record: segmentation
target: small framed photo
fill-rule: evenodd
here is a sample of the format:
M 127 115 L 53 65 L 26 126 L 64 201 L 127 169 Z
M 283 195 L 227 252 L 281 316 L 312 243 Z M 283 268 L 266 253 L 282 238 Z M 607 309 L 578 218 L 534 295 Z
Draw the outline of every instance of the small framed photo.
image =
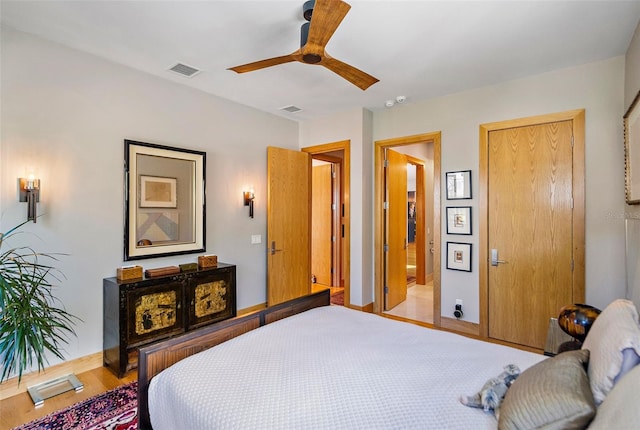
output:
M 472 207 L 468 206 L 462 207 L 446 207 L 447 217 L 447 234 L 458 235 L 472 235 Z
M 175 178 L 148 176 L 140 175 L 140 208 L 177 208 L 177 197 L 176 193 L 177 179 Z
M 471 170 L 448 172 L 446 174 L 447 198 L 449 200 L 464 199 L 471 199 L 472 197 Z
M 447 269 L 470 272 L 472 271 L 471 261 L 472 255 L 472 244 L 468 243 L 447 242 Z

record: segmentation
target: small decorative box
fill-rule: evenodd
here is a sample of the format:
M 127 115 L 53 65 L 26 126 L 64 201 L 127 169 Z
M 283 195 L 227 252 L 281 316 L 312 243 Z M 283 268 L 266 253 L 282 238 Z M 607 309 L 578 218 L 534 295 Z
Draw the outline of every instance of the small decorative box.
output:
M 204 268 L 217 267 L 217 255 L 206 255 L 202 256 L 198 256 L 198 267 L 200 268 Z
M 126 267 L 117 268 L 117 279 L 121 281 L 129 280 L 134 279 L 138 279 L 143 277 L 143 270 L 142 266 L 130 266 Z
M 177 266 L 169 266 L 165 267 L 151 269 L 147 269 L 145 272 L 145 276 L 149 278 L 164 276 L 169 275 L 176 274 L 180 273 L 180 268 Z
M 180 271 L 183 272 L 194 271 L 198 269 L 198 264 L 196 263 L 185 263 L 179 265 Z

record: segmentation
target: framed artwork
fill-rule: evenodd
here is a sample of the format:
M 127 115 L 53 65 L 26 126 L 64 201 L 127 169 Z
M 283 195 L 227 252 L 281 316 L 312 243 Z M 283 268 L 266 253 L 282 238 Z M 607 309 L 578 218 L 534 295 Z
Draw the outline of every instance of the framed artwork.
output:
M 470 272 L 472 271 L 471 261 L 472 255 L 472 244 L 468 243 L 447 242 L 447 269 Z
M 447 197 L 448 200 L 464 199 L 471 199 L 472 197 L 471 170 L 461 171 L 447 172 L 446 175 Z
M 177 208 L 177 203 L 176 188 L 177 180 L 176 178 L 172 178 L 148 176 L 140 175 L 140 190 L 139 194 L 140 198 L 139 206 L 142 208 Z
M 640 204 L 640 100 L 640 91 L 632 103 L 630 107 L 623 117 L 624 131 L 625 157 L 625 192 L 627 204 Z
M 447 234 L 460 235 L 472 235 L 472 207 L 468 206 L 462 207 L 446 207 L 447 219 Z
M 124 261 L 174 255 L 205 252 L 206 225 L 204 216 L 206 207 L 205 196 L 206 152 L 177 148 L 148 143 L 125 140 L 125 180 Z

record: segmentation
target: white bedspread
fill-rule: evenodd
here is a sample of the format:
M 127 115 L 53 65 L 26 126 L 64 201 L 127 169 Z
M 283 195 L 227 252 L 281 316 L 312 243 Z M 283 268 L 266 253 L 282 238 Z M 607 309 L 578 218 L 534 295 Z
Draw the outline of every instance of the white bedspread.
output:
M 497 428 L 496 419 L 480 410 L 463 406 L 458 399 L 460 395 L 471 395 L 478 391 L 488 378 L 499 375 L 506 364 L 515 363 L 523 370 L 541 360 L 544 356 L 397 321 L 337 306 L 325 306 L 268 325 L 181 361 L 152 379 L 149 392 L 149 404 L 152 424 L 155 430 L 200 429 L 473 429 Z

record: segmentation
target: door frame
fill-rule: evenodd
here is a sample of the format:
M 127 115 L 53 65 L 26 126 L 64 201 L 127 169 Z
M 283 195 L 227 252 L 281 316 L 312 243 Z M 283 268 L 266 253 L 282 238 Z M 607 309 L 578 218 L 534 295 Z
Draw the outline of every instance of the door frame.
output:
M 350 224 L 350 140 L 346 140 L 323 144 L 301 148 L 301 151 L 309 153 L 311 157 L 327 161 L 335 160 L 332 156 L 327 157 L 325 154 L 341 150 L 343 154 L 340 171 L 341 175 L 342 203 L 344 206 L 344 214 L 343 218 L 344 226 L 344 236 L 341 238 L 343 246 L 342 263 L 342 270 L 344 282 L 344 305 L 350 308 L 350 233 L 351 229 Z
M 480 124 L 479 161 L 479 296 L 479 304 L 480 316 L 479 329 L 481 337 L 488 338 L 489 324 L 489 289 L 488 212 L 489 136 L 490 131 L 564 121 L 572 121 L 573 135 L 573 248 L 574 267 L 572 292 L 574 303 L 583 303 L 585 298 L 585 109 L 580 109 L 562 112 L 528 117 L 485 124 Z
M 375 141 L 374 155 L 375 159 L 374 171 L 375 175 L 374 228 L 374 264 L 375 268 L 374 281 L 374 313 L 382 313 L 384 308 L 384 211 L 383 204 L 385 200 L 384 173 L 384 149 L 417 144 L 433 144 L 433 156 L 434 160 L 433 183 L 434 217 L 433 228 L 434 232 L 433 279 L 433 325 L 437 327 L 441 326 L 441 255 L 440 251 L 441 243 L 441 205 L 440 198 L 441 154 L 441 131 Z

